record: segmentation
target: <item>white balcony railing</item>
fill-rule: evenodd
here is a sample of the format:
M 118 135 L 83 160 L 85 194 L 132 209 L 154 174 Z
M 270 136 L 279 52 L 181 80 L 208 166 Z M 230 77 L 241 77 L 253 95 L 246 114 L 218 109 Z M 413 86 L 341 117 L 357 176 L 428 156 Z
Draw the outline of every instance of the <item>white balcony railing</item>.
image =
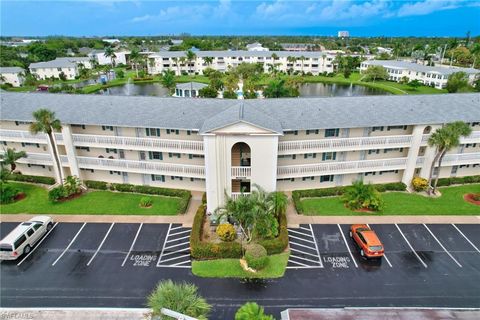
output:
M 341 138 L 312 140 L 290 141 L 279 142 L 278 151 L 279 155 L 287 154 L 304 153 L 326 152 L 335 151 L 364 150 L 373 149 L 406 147 L 410 146 L 412 139 L 412 135 L 400 135 L 398 136 L 363 137 L 355 138 Z
M 466 165 L 469 164 L 480 164 L 480 152 L 476 153 L 472 153 L 452 154 L 446 154 L 443 159 L 442 162 L 442 166 Z M 416 162 L 417 166 L 418 167 L 423 165 L 425 161 L 425 157 L 418 157 Z
M 460 141 L 461 144 L 474 143 L 480 143 L 480 131 L 474 131 L 467 137 L 461 138 Z M 422 145 L 426 145 L 431 134 L 424 134 L 422 138 Z
M 114 148 L 132 150 L 152 151 L 173 152 L 195 154 L 204 154 L 203 141 L 176 140 L 168 139 L 143 138 L 119 136 L 96 135 L 78 134 L 73 134 L 72 137 L 74 146 L 87 147 Z M 28 131 L 12 130 L 0 130 L 0 140 L 18 142 L 44 143 L 48 142 L 44 134 L 32 135 Z M 63 145 L 63 137 L 61 133 L 55 133 L 55 137 L 58 143 Z
M 407 158 L 395 158 L 393 159 L 363 160 L 359 161 L 338 161 L 307 165 L 278 166 L 277 171 L 277 178 L 290 178 L 314 176 L 336 174 L 344 174 L 366 172 L 373 171 L 396 170 L 405 169 Z
M 244 192 L 245 193 L 237 192 L 233 192 L 231 193 L 231 197 L 234 201 L 235 200 L 242 196 L 246 196 L 250 195 L 250 193 Z
M 233 166 L 231 168 L 231 177 L 234 178 L 250 178 L 251 176 L 251 167 Z

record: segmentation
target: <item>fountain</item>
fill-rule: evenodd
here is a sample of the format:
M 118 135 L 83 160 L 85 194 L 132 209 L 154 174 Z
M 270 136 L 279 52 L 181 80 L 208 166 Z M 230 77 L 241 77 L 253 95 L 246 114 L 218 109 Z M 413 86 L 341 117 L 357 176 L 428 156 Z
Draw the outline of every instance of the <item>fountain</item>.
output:
M 133 87 L 132 80 L 132 78 L 128 78 L 127 83 L 125 86 L 125 91 L 124 91 L 126 96 L 130 96 L 131 92 L 131 88 Z

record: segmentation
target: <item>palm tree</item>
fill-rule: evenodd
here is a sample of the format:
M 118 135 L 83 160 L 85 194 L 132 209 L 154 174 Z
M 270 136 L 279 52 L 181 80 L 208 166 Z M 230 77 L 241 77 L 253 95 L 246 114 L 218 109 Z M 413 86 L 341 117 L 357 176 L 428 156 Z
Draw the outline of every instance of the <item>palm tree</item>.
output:
M 2 165 L 9 165 L 10 167 L 10 173 L 14 172 L 16 168 L 16 162 L 21 158 L 27 157 L 26 151 L 22 151 L 16 152 L 15 148 L 12 149 L 8 147 L 5 153 L 6 154 L 0 155 L 0 159 L 2 159 Z
M 129 60 L 132 67 L 133 68 L 134 68 L 136 72 L 136 76 L 137 78 L 139 77 L 138 70 L 138 61 L 140 57 L 139 51 L 137 49 L 133 49 L 130 54 L 129 56 Z
M 47 109 L 42 108 L 32 113 L 35 120 L 30 126 L 30 132 L 35 135 L 41 132 L 46 134 L 48 138 L 50 146 L 52 150 L 54 166 L 58 171 L 59 179 L 58 183 L 63 183 L 63 173 L 56 143 L 55 144 L 54 133 L 56 131 L 61 131 L 62 127 L 60 120 L 55 117 L 55 113 Z
M 186 53 L 186 58 L 188 62 L 189 66 L 189 74 L 190 74 L 192 70 L 191 71 L 191 66 L 190 66 L 192 62 L 194 62 L 196 58 L 196 54 L 192 51 L 191 50 L 187 50 Z
M 169 70 L 164 70 L 161 77 L 161 81 L 162 85 L 168 89 L 172 94 L 172 90 L 173 92 L 175 88 L 175 75 L 173 71 Z
M 203 60 L 207 66 L 210 66 L 213 62 L 214 58 L 212 57 L 203 57 Z
M 302 55 L 299 59 L 300 59 L 302 63 L 301 64 L 301 68 L 303 74 L 304 71 L 304 62 L 306 59 L 306 57 Z
M 113 48 L 109 46 L 107 47 L 105 47 L 104 55 L 105 57 L 110 58 L 111 62 L 111 66 L 113 69 L 115 62 L 114 64 L 114 59 L 116 56 Z
M 427 144 L 431 147 L 436 147 L 436 153 L 431 165 L 428 182 L 429 188 L 429 193 L 431 192 L 435 195 L 440 172 L 437 173 L 433 186 L 431 184 L 435 167 L 435 164 L 438 160 L 438 171 L 440 171 L 443 158 L 447 152 L 453 148 L 457 147 L 460 143 L 460 138 L 465 137 L 471 134 L 472 129 L 467 123 L 460 121 L 450 123 L 441 128 L 437 129 L 430 137 Z
M 272 53 L 271 58 L 274 60 L 278 60 L 279 58 L 277 54 L 276 53 Z
M 184 56 L 183 56 L 179 58 L 180 64 L 180 65 L 184 65 L 187 60 L 188 59 Z
M 172 60 L 174 62 L 177 69 L 177 74 L 180 75 L 181 73 L 180 74 L 179 63 L 179 58 L 177 57 L 173 57 Z

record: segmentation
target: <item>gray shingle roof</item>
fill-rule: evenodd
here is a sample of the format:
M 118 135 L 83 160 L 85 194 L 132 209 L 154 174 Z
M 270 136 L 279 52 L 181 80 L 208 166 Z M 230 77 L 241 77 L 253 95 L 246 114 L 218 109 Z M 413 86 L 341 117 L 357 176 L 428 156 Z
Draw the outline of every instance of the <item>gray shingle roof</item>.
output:
M 327 53 L 318 51 L 314 52 L 313 51 L 307 52 L 278 51 L 251 51 L 240 50 L 236 51 L 199 51 L 195 52 L 196 56 L 200 58 L 205 57 L 259 57 L 271 57 L 274 52 L 278 57 L 286 57 L 290 56 L 295 57 L 299 57 L 303 56 L 307 58 L 320 58 Z M 160 57 L 165 58 L 182 57 L 186 56 L 185 51 L 165 51 L 152 54 L 148 57 Z
M 13 73 L 20 73 L 24 71 L 25 70 L 20 67 L 0 67 L 0 74 Z
M 435 73 L 445 75 L 449 75 L 453 73 L 462 71 L 468 74 L 475 74 L 480 73 L 480 70 L 472 68 L 450 67 L 444 67 L 426 66 L 419 64 L 411 62 L 406 61 L 390 60 L 371 60 L 362 62 L 368 65 L 379 65 L 383 66 L 387 68 L 393 68 L 398 69 L 411 70 L 416 72 Z
M 204 132 L 225 126 L 238 121 L 244 121 L 275 132 L 312 129 L 369 127 L 374 126 L 427 124 L 445 123 L 455 121 L 480 122 L 480 93 L 429 95 L 379 96 L 317 98 L 260 99 L 243 101 L 226 99 L 188 99 L 130 96 L 77 95 L 38 93 L 19 93 L 1 92 L 0 97 L 0 118 L 4 120 L 31 121 L 33 111 L 43 107 L 54 111 L 61 122 L 74 124 L 124 126 L 131 127 L 146 127 L 200 130 Z M 242 105 L 243 115 L 239 112 Z
M 57 59 L 49 61 L 44 62 L 32 63 L 29 66 L 29 68 L 35 68 L 33 69 L 40 68 L 74 68 L 76 67 L 76 63 L 71 61 L 72 60 L 64 59 L 58 59 L 57 57 Z
M 188 82 L 186 83 L 180 83 L 176 84 L 176 88 L 178 89 L 187 90 L 193 89 L 194 90 L 199 90 L 203 88 L 208 86 L 207 84 L 196 82 Z

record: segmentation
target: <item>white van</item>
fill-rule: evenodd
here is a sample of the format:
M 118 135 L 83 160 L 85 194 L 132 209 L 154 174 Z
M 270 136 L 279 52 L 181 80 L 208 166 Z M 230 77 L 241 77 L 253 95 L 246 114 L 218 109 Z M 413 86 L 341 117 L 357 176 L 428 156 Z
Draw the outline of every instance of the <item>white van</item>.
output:
M 0 242 L 0 260 L 14 260 L 23 254 L 28 254 L 32 248 L 47 232 L 53 228 L 53 221 L 51 217 L 47 216 L 36 216 L 28 221 L 20 224 L 3 239 Z

